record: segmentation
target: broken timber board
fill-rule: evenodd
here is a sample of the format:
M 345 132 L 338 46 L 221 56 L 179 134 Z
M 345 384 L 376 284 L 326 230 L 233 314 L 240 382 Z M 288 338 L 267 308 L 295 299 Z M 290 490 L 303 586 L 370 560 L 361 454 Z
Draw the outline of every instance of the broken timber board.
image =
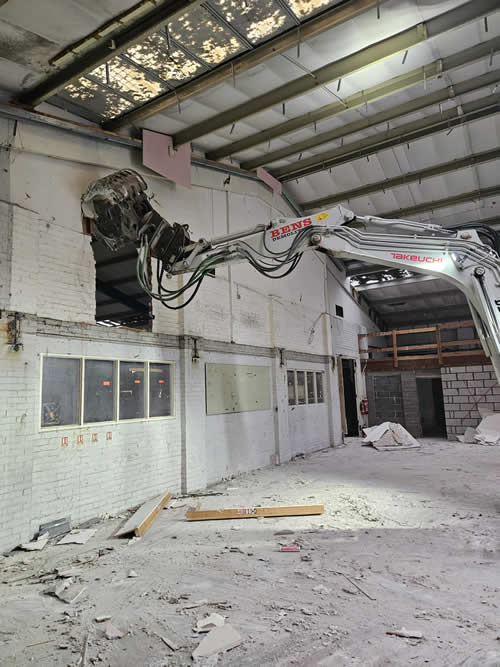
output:
M 210 510 L 203 511 L 199 510 L 188 511 L 185 518 L 190 521 L 228 519 L 239 519 L 265 517 L 280 517 L 295 516 L 318 515 L 324 513 L 324 505 L 304 505 L 299 506 L 253 507 L 232 509 Z
M 167 493 L 166 495 L 157 497 L 143 504 L 115 534 L 115 537 L 123 536 L 133 532 L 138 537 L 142 537 L 146 532 L 150 525 L 157 515 L 165 506 L 171 498 L 171 493 Z

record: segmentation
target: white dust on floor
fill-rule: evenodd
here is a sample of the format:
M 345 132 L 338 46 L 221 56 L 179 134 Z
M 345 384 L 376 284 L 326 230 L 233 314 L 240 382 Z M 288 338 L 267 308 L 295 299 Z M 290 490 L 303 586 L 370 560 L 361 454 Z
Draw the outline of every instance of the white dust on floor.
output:
M 499 499 L 498 495 L 499 449 L 440 441 L 424 441 L 422 449 L 381 453 L 353 442 L 343 449 L 329 450 L 287 464 L 238 477 L 209 489 L 224 495 L 195 499 L 178 499 L 157 518 L 144 538 L 133 542 L 111 538 L 122 518 L 100 522 L 96 536 L 85 545 L 47 546 L 42 552 L 17 552 L 2 561 L 0 592 L 0 664 L 7 667 L 34 664 L 53 667 L 80 665 L 83 642 L 88 634 L 87 663 L 115 667 L 177 667 L 192 664 L 191 654 L 202 638 L 191 630 L 199 619 L 212 612 L 220 613 L 244 638 L 240 647 L 200 664 L 236 667 L 290 666 L 307 667 L 431 665 L 441 667 L 500 665 L 499 617 L 500 587 Z M 186 507 L 200 501 L 202 509 L 325 503 L 325 513 L 321 516 L 200 522 L 185 522 Z M 75 580 L 87 588 L 72 606 L 43 593 L 52 582 L 40 582 L 40 576 L 57 568 L 78 567 L 81 572 Z M 106 623 L 96 623 L 95 617 L 106 614 L 124 637 L 112 640 L 104 637 Z M 403 628 L 423 634 L 422 640 L 386 634 Z M 300 544 L 300 553 L 280 553 L 279 544 Z M 163 635 L 181 648 L 173 652 L 161 641 Z M 293 535 L 274 535 L 280 530 L 293 530 Z M 202 599 L 207 602 L 192 609 L 185 608 Z

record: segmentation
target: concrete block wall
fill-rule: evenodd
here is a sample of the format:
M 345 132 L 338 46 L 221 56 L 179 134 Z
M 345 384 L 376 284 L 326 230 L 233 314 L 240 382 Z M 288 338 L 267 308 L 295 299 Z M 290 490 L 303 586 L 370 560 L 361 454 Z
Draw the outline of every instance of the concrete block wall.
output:
M 370 426 L 386 421 L 390 421 L 402 424 L 414 437 L 422 437 L 422 431 L 417 390 L 417 375 L 425 376 L 425 373 L 409 370 L 391 372 L 383 371 L 366 373 L 367 394 L 369 409 L 368 421 Z
M 456 436 L 464 433 L 467 427 L 476 427 L 481 420 L 478 405 L 489 407 L 493 410 L 500 412 L 500 389 L 492 365 L 476 365 L 474 366 L 462 366 L 442 368 L 441 372 L 445 410 L 447 435 L 449 440 L 457 440 Z

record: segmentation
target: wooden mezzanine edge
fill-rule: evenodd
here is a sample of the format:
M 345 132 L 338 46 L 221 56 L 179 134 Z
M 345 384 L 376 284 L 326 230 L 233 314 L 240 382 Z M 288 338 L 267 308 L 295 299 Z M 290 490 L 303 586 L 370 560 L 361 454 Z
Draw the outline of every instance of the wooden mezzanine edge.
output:
M 444 366 L 485 365 L 490 363 L 483 351 L 479 339 L 473 339 L 449 341 L 442 341 L 441 332 L 445 329 L 457 329 L 474 327 L 473 321 L 465 321 L 436 325 L 436 326 L 368 333 L 358 335 L 362 367 L 366 370 L 390 370 L 396 368 L 405 370 L 438 368 Z M 436 337 L 435 342 L 418 345 L 397 345 L 397 337 L 403 334 L 434 333 Z M 393 344 L 386 347 L 368 349 L 361 346 L 363 341 L 371 337 L 388 337 Z M 362 355 L 385 353 L 392 353 L 392 357 L 377 359 L 368 359 Z M 478 349 L 450 351 L 446 348 L 458 347 L 463 345 L 476 345 Z M 415 352 L 426 350 L 433 353 L 409 355 L 400 353 Z

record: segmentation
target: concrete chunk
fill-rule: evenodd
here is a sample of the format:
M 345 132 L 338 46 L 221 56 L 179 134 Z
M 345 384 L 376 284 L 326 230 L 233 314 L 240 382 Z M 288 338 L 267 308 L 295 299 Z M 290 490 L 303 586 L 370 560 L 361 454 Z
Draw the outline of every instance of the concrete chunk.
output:
M 194 658 L 208 657 L 215 654 L 230 650 L 241 644 L 243 640 L 240 634 L 230 625 L 228 624 L 221 627 L 217 627 L 209 632 L 207 636 L 201 641 L 197 648 L 193 651 L 192 656 Z

